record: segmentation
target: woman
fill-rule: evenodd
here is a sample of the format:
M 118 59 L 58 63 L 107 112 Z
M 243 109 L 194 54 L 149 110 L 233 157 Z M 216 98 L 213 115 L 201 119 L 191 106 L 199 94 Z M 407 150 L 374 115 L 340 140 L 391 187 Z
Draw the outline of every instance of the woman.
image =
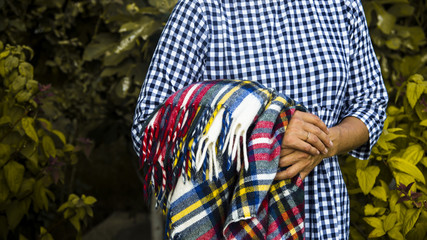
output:
M 247 1 L 239 0 L 180 0 L 171 15 L 157 46 L 137 104 L 132 132 L 136 152 L 140 147 L 141 124 L 151 112 L 171 94 L 193 82 L 214 79 L 237 79 L 257 81 L 294 99 L 306 106 L 310 113 L 297 112 L 291 120 L 283 140 L 280 165 L 289 167 L 276 175 L 276 179 L 287 179 L 299 173 L 304 180 L 305 190 L 305 238 L 310 239 L 347 239 L 349 234 L 349 200 L 336 155 L 346 152 L 361 159 L 367 159 L 381 132 L 388 98 L 382 79 L 379 66 L 371 43 L 362 6 L 359 0 L 320 0 L 300 1 L 278 0 Z

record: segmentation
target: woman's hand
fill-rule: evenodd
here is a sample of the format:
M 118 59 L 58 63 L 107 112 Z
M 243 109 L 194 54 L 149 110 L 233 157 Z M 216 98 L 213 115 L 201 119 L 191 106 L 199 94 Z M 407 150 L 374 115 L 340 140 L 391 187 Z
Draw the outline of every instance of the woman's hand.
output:
M 312 155 L 298 150 L 288 149 L 281 149 L 281 156 L 279 162 L 279 167 L 289 167 L 285 170 L 277 173 L 275 179 L 278 180 L 288 179 L 293 177 L 300 173 L 301 178 L 304 179 L 314 168 L 316 166 L 326 157 L 329 156 L 321 154 L 319 155 Z
M 287 127 L 282 143 L 282 149 L 291 149 L 296 150 L 307 153 L 311 155 L 328 154 L 328 148 L 331 148 L 333 144 L 331 140 L 328 135 L 329 131 L 325 124 L 320 120 L 320 118 L 310 113 L 296 111 L 292 117 Z
M 324 158 L 333 156 L 337 154 L 345 153 L 362 145 L 369 140 L 369 133 L 365 124 L 360 120 L 354 117 L 346 117 L 337 125 L 329 129 L 327 129 L 323 122 L 314 115 L 301 112 L 296 112 L 290 121 L 283 140 L 279 163 L 279 167 L 287 167 L 285 171 L 278 172 L 275 179 L 279 180 L 292 178 L 300 173 L 303 180 Z M 309 137 L 302 137 L 304 131 L 310 131 Z M 307 147 L 307 143 L 312 146 Z M 331 144 L 327 144 L 329 140 Z M 313 134 L 316 138 L 311 136 Z M 320 128 L 321 132 L 318 131 Z

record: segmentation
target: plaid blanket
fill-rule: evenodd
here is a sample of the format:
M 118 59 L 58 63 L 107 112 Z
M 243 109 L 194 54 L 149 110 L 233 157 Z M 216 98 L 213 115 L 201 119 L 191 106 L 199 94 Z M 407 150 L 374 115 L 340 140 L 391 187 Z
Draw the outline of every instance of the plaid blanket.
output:
M 277 172 L 282 139 L 288 123 L 295 110 L 305 111 L 305 108 L 291 99 L 252 81 L 230 80 L 216 80 L 194 83 L 176 92 L 154 111 L 145 122 L 141 145 L 141 170 L 144 177 L 144 195 L 148 201 L 154 192 L 157 200 L 157 206 L 161 205 L 167 217 L 165 237 L 176 239 L 303 239 L 304 227 L 304 192 L 301 177 L 279 181 L 273 181 Z

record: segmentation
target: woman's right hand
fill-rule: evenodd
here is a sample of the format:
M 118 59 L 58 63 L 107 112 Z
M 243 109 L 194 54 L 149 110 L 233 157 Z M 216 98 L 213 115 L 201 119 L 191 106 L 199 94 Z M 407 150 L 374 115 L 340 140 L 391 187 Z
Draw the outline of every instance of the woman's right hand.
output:
M 307 153 L 313 155 L 318 155 L 322 154 L 326 155 L 328 152 L 328 148 L 330 148 L 334 145 L 328 135 L 329 131 L 327 127 L 320 118 L 313 114 L 299 111 L 296 111 L 292 117 L 287 127 L 282 143 L 282 149 L 290 149 L 299 151 Z

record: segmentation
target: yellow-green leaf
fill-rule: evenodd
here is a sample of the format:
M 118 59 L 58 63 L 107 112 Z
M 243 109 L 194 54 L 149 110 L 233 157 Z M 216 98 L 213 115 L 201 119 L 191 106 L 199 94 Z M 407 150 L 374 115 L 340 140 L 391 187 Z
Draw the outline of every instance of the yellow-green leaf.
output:
M 87 205 L 91 205 L 95 203 L 97 201 L 96 198 L 92 197 L 93 196 L 90 196 L 83 198 L 84 203 Z
M 427 127 L 427 119 L 424 120 L 420 122 L 420 126 L 424 126 Z
M 52 130 L 52 133 L 56 135 L 60 139 L 63 144 L 66 144 L 66 140 L 65 135 L 61 132 L 57 130 Z
M 385 34 L 390 34 L 394 26 L 396 21 L 396 17 L 390 14 L 380 5 L 374 2 L 373 5 L 377 13 L 377 25 L 380 30 Z
M 383 228 L 383 222 L 380 218 L 374 217 L 364 217 L 363 219 L 371 226 L 375 229 L 369 234 L 370 239 L 371 238 L 376 237 L 380 237 L 384 235 L 385 233 L 384 229 Z
M 19 190 L 20 187 L 22 183 L 25 170 L 25 167 L 21 164 L 15 161 L 9 161 L 4 167 L 4 173 L 6 180 L 7 183 L 11 192 L 16 194 Z
M 377 198 L 385 202 L 387 202 L 387 193 L 385 189 L 381 186 L 377 186 L 373 188 L 370 192 L 370 194 L 371 194 Z
M 407 88 L 406 95 L 408 100 L 411 107 L 414 108 L 419 99 L 423 93 L 424 92 L 424 88 L 422 84 L 418 84 L 414 82 L 410 82 L 407 84 Z
M 20 201 L 16 200 L 11 202 L 6 208 L 6 214 L 10 230 L 14 230 L 16 227 L 21 221 L 24 215 L 27 213 L 29 205 L 24 202 L 26 201 Z
M 23 63 L 19 64 L 19 72 L 20 74 L 28 79 L 32 79 L 33 77 L 33 66 L 30 64 L 26 62 L 21 62 Z
M 46 119 L 44 118 L 37 118 L 37 119 L 43 128 L 47 130 L 48 131 L 52 131 L 52 123 Z
M 385 210 L 385 208 L 375 207 L 371 204 L 369 204 L 369 203 L 365 205 L 364 210 L 364 214 L 367 216 L 372 216 L 378 214 L 382 214 Z
M 80 231 L 80 227 L 79 216 L 75 215 L 73 217 L 69 218 L 69 220 L 77 231 L 79 232 Z
M 22 117 L 21 123 L 25 133 L 29 137 L 34 141 L 35 141 L 37 144 L 39 140 L 36 132 L 33 125 L 34 121 L 34 119 L 29 117 L 24 117 L 23 119 Z
M 417 165 L 419 161 L 423 158 L 425 152 L 423 148 L 420 144 L 415 144 L 406 148 L 403 155 L 403 158 L 414 165 Z
M 35 180 L 34 178 L 25 178 L 22 183 L 19 191 L 17 195 L 18 198 L 23 198 L 32 193 L 34 188 Z
M 404 159 L 396 157 L 393 157 L 388 161 L 391 166 L 396 169 L 400 171 L 408 174 L 412 176 L 419 181 L 425 184 L 425 179 L 421 171 L 413 164 L 409 162 Z
M 1 167 L 9 160 L 10 152 L 10 146 L 7 144 L 0 143 L 0 167 Z
M 366 195 L 370 192 L 373 187 L 375 183 L 375 181 L 380 171 L 380 168 L 376 166 L 370 166 L 365 169 L 357 169 L 356 175 L 358 179 L 359 185 L 363 193 Z
M 8 198 L 9 194 L 9 187 L 8 187 L 6 179 L 3 173 L 3 171 L 0 171 L 0 204 L 2 204 Z
M 19 240 L 28 240 L 28 238 L 27 238 L 23 235 L 20 233 L 19 236 Z
M 419 209 L 411 208 L 413 209 L 408 209 L 406 212 L 405 218 L 403 220 L 403 232 L 405 236 L 412 228 L 413 228 L 419 217 L 422 210 L 423 209 Z
M 397 218 L 397 214 L 395 213 L 390 213 L 385 219 L 383 225 L 384 223 L 384 231 L 387 232 L 391 230 L 396 224 Z
M 393 50 L 396 50 L 400 48 L 401 44 L 401 39 L 397 37 L 392 37 L 394 38 L 389 39 L 385 42 L 387 47 Z
M 389 232 L 388 230 L 387 234 L 391 239 L 398 240 L 403 240 L 405 239 L 401 232 L 400 233 L 400 228 L 394 227 L 396 228 L 392 228 Z
M 51 234 L 42 226 L 40 228 L 40 240 L 54 240 Z
M 50 136 L 45 135 L 44 137 L 43 135 L 42 143 L 43 149 L 46 156 L 47 157 L 56 157 L 56 149 L 53 141 Z
M 69 207 L 69 203 L 67 202 L 63 203 L 57 210 L 57 212 L 61 212 L 65 210 L 65 209 Z
M 17 76 L 19 77 L 16 77 L 13 81 L 11 85 L 11 89 L 13 92 L 17 92 L 24 88 L 25 85 L 27 81 L 26 78 L 22 76 Z

